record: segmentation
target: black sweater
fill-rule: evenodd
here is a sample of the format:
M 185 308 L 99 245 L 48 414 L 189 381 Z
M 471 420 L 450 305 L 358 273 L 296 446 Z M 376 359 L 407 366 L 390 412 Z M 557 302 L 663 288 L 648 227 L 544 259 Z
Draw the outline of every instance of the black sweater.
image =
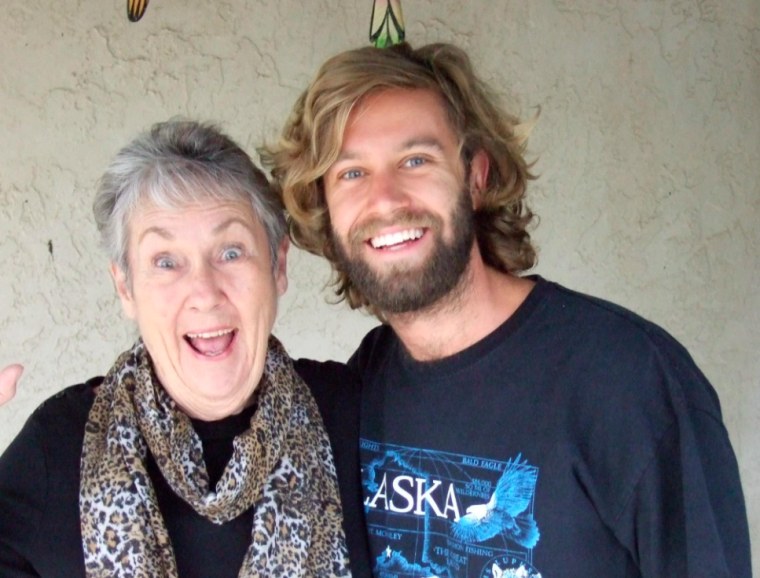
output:
M 0 577 L 11 578 L 35 576 L 69 578 L 84 577 L 84 571 L 78 506 L 80 458 L 85 426 L 94 397 L 94 389 L 103 379 L 99 376 L 85 383 L 68 387 L 45 402 L 33 413 L 20 433 L 0 458 Z M 312 390 L 331 440 L 344 511 L 344 523 L 353 574 L 357 578 L 370 575 L 361 499 L 358 447 L 359 381 L 342 363 L 300 360 L 295 363 L 297 370 Z M 147 465 L 171 539 L 180 578 L 236 578 L 250 540 L 252 509 L 222 525 L 214 524 L 202 517 L 171 491 L 154 463 L 149 459 Z M 252 410 L 215 422 L 193 421 L 204 448 L 204 457 L 212 484 L 220 476 L 232 452 L 232 439 L 247 428 Z

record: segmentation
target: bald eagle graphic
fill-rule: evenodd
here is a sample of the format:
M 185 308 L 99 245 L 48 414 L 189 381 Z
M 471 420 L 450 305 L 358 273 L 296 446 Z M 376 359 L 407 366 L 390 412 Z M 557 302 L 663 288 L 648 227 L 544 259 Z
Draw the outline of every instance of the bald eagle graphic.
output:
M 467 507 L 465 515 L 451 525 L 451 535 L 463 543 L 474 543 L 483 542 L 496 536 L 501 535 L 527 549 L 531 549 L 538 543 L 540 532 L 532 514 L 528 511 L 533 499 L 538 474 L 536 468 L 521 460 L 521 453 L 515 459 L 509 461 L 488 502 L 483 504 L 477 504 Z

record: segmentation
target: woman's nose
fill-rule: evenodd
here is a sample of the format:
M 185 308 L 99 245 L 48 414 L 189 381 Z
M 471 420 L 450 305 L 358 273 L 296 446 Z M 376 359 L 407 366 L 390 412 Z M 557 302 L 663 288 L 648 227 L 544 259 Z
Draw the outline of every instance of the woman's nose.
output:
M 211 265 L 203 265 L 196 268 L 192 275 L 191 282 L 189 303 L 192 307 L 198 310 L 211 310 L 220 304 L 224 298 L 224 294 L 220 282 L 219 275 Z

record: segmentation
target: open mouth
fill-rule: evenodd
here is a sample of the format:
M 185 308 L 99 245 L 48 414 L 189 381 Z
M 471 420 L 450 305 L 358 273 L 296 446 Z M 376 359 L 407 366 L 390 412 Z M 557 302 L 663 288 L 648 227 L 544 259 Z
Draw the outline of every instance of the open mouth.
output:
M 237 330 L 231 329 L 225 329 L 210 332 L 192 333 L 188 333 L 183 337 L 193 350 L 202 355 L 208 357 L 217 357 L 227 351 L 234 340 Z
M 425 230 L 421 228 L 414 228 L 395 232 L 370 238 L 368 243 L 375 249 L 391 250 L 399 248 L 419 239 L 424 235 Z

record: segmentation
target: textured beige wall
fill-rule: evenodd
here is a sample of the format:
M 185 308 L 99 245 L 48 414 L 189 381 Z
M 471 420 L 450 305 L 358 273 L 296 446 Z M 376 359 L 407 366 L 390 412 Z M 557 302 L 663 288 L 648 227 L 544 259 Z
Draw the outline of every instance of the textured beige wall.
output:
M 543 108 L 531 145 L 541 177 L 532 190 L 533 205 L 543 220 L 535 235 L 541 248 L 540 274 L 621 303 L 662 324 L 686 345 L 717 389 L 741 468 L 757 554 L 760 550 L 760 175 L 760 3 L 756 0 L 530 0 L 403 0 L 411 41 L 451 40 L 467 48 L 483 73 L 524 116 Z M 275 133 L 295 98 L 323 59 L 339 50 L 366 43 L 371 0 L 215 0 L 211 2 L 153 0 L 140 24 L 128 23 L 123 0 L 3 0 L 0 40 L 0 362 L 22 361 L 28 368 L 16 402 L 0 410 L 0 449 L 6 446 L 35 406 L 61 387 L 107 370 L 116 353 L 131 343 L 132 330 L 122 321 L 96 241 L 90 210 L 94 182 L 115 150 L 148 124 L 177 114 L 216 120 L 250 149 Z M 326 268 L 315 258 L 293 253 L 290 265 L 291 287 L 282 304 L 278 333 L 296 356 L 346 358 L 373 320 L 325 302 Z

